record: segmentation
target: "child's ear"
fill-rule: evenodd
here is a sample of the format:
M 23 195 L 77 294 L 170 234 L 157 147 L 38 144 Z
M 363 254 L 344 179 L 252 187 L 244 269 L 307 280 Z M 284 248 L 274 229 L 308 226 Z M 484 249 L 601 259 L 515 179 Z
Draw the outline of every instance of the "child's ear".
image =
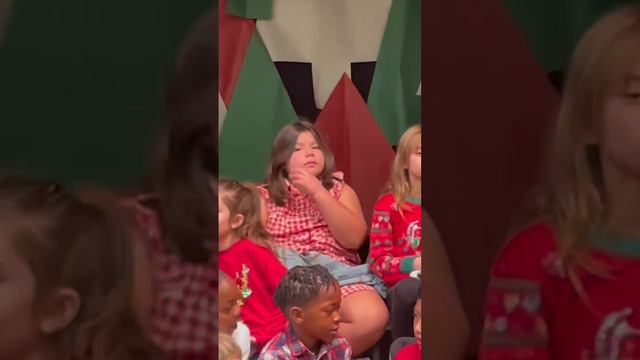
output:
M 244 223 L 245 219 L 244 215 L 240 214 L 235 214 L 231 220 L 230 224 L 232 229 L 238 229 Z
M 301 324 L 304 320 L 304 315 L 303 310 L 299 307 L 294 307 L 296 306 L 289 308 L 289 317 L 291 321 L 297 324 Z
M 74 320 L 78 313 L 81 305 L 81 300 L 79 295 L 75 290 L 68 288 L 59 288 L 42 303 L 38 312 L 39 316 L 39 330 L 45 334 L 53 334 L 67 327 Z

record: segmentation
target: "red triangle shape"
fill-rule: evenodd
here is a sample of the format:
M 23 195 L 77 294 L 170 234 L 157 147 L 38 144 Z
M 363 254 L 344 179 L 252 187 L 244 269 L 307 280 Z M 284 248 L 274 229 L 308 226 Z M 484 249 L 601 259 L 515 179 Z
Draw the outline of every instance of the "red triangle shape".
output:
M 477 349 L 482 331 L 482 310 L 491 263 L 508 233 L 516 208 L 539 179 L 548 132 L 559 97 L 531 52 L 525 40 L 500 0 L 450 0 L 446 1 L 425 1 L 422 9 L 423 79 L 422 87 L 423 115 L 423 173 L 429 176 L 423 187 L 423 197 L 429 200 L 426 205 L 447 246 L 448 255 L 452 262 L 464 304 L 472 326 L 470 349 Z
M 373 206 L 382 193 L 389 178 L 392 164 L 395 153 L 383 133 L 351 79 L 345 74 L 338 83 L 315 122 L 316 126 L 323 136 L 334 153 L 337 169 L 345 172 L 345 180 L 358 194 L 366 220 L 369 224 L 372 214 Z
M 219 48 L 218 52 L 219 60 L 218 70 L 220 94 L 228 109 L 232 96 L 246 53 L 255 25 L 255 20 L 247 19 L 228 14 L 226 11 L 228 0 L 220 0 L 218 4 L 218 36 Z

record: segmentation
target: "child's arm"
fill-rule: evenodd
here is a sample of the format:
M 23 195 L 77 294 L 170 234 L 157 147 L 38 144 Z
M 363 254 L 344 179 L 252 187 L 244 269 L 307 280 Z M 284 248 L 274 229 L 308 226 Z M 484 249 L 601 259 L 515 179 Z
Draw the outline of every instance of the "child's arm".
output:
M 318 206 L 322 215 L 336 239 L 344 248 L 358 250 L 363 243 L 366 236 L 367 226 L 362 211 L 358 196 L 352 188 L 345 184 L 339 199 L 334 198 L 327 189 L 324 188 L 319 180 L 314 176 L 302 169 L 291 171 L 290 178 L 293 185 L 301 191 L 311 196 Z
M 134 302 L 135 311 L 139 322 L 144 329 L 149 329 L 151 325 L 151 316 L 154 300 L 154 281 L 151 257 L 149 246 L 145 237 L 141 236 L 134 236 L 134 240 L 132 246 L 134 291 L 135 291 Z
M 153 211 L 140 205 L 136 199 L 124 199 L 122 203 L 123 210 L 132 212 L 131 216 L 134 218 L 134 225 L 131 231 L 132 238 L 131 251 L 133 264 L 134 300 L 134 308 L 138 321 L 145 330 L 149 329 L 151 325 L 151 315 L 156 292 L 152 255 L 153 242 L 158 243 L 159 229 L 160 227 L 157 216 Z
M 266 249 L 261 259 L 257 259 L 258 262 L 262 267 L 261 271 L 267 275 L 268 287 L 272 295 L 275 291 L 275 290 L 288 271 L 287 269 L 274 253 Z
M 264 227 L 265 226 L 266 228 L 268 218 L 267 205 L 265 200 L 263 196 L 260 196 L 261 209 L 260 214 L 261 221 Z
M 370 250 L 371 268 L 372 272 L 382 279 L 385 283 L 389 284 L 409 273 L 415 270 L 420 270 L 420 256 L 411 255 L 409 256 L 396 256 L 394 253 L 394 244 L 393 223 L 391 217 L 391 207 L 394 199 L 390 196 L 386 196 L 378 200 L 374 208 L 372 220 L 372 227 L 370 235 Z
M 426 359 L 463 359 L 466 352 L 469 330 L 469 326 L 459 297 L 455 280 L 444 245 L 436 228 L 428 214 L 423 210 L 423 221 L 426 227 L 424 253 L 426 258 L 423 266 L 424 270 L 422 274 L 423 285 L 422 292 L 423 321 L 422 321 L 424 341 L 423 351 Z
M 325 189 L 321 192 L 315 194 L 314 199 L 318 205 L 322 214 L 332 233 L 343 247 L 355 250 L 359 249 L 362 245 L 366 237 L 367 227 L 358 197 L 354 190 L 349 186 L 345 184 L 341 195 L 337 200 Z
M 548 320 L 542 310 L 543 300 L 546 308 L 550 310 L 550 298 L 543 298 L 542 293 L 543 282 L 545 275 L 542 264 L 545 257 L 549 253 L 545 244 L 549 238 L 542 228 L 538 227 L 523 232 L 511 240 L 495 261 L 492 271 L 485 302 L 484 330 L 479 359 L 516 359 L 546 360 L 552 358 L 548 347 L 547 324 Z

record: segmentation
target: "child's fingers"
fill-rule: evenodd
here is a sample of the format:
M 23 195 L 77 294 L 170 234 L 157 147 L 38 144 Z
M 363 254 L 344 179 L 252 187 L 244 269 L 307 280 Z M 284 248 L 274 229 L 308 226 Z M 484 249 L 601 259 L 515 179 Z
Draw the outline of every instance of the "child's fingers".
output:
M 289 176 L 292 181 L 299 179 L 303 176 L 302 175 L 300 172 L 295 171 L 291 173 L 290 176 Z
M 293 179 L 297 179 L 300 180 L 304 179 L 305 176 L 307 176 L 307 172 L 301 169 L 295 169 L 297 170 L 293 170 L 290 174 L 290 178 L 293 182 Z
M 300 170 L 296 169 L 294 170 L 292 170 L 289 175 L 291 176 L 289 177 L 293 177 L 301 175 L 300 174 Z

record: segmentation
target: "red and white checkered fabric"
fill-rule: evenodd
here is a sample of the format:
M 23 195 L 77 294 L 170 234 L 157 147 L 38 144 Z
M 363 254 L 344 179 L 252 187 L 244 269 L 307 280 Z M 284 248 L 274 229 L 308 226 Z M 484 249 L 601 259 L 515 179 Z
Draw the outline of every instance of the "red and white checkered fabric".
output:
M 337 260 L 350 265 L 357 265 L 361 263 L 358 253 L 340 245 L 331 232 L 317 205 L 309 196 L 302 193 L 288 182 L 287 187 L 290 196 L 282 207 L 278 206 L 270 200 L 268 189 L 266 185 L 259 186 L 259 190 L 267 205 L 267 229 L 271 235 L 276 246 L 281 246 L 301 253 L 318 252 L 329 256 Z M 344 186 L 344 175 L 341 171 L 333 173 L 334 185 L 329 191 L 335 198 L 339 198 Z M 346 296 L 359 291 L 368 290 L 376 291 L 373 287 L 363 284 L 342 286 L 342 297 Z
M 152 315 L 150 338 L 174 360 L 202 360 L 217 359 L 216 339 L 217 335 L 217 307 L 216 303 L 217 287 L 217 269 L 214 269 L 214 258 L 207 264 L 192 264 L 181 260 L 179 256 L 168 251 L 162 238 L 157 213 L 136 201 L 126 201 L 127 205 L 134 207 L 136 224 L 148 238 L 155 283 L 154 290 L 155 296 Z

